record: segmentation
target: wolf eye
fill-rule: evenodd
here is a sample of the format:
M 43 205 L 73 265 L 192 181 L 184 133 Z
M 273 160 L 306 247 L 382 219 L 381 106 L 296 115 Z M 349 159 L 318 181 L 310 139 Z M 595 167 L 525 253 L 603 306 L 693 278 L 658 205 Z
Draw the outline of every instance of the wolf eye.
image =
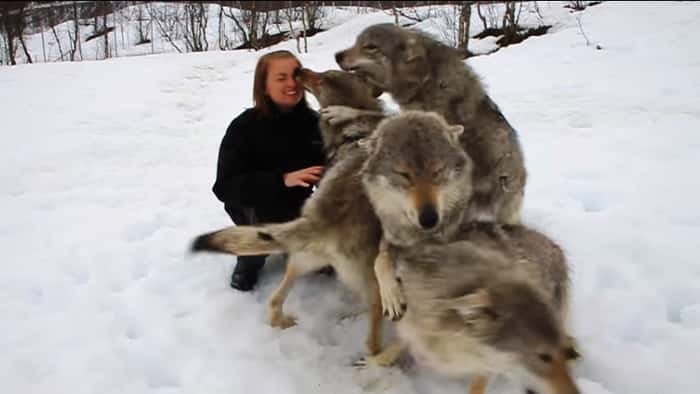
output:
M 540 353 L 542 354 L 538 354 L 538 358 L 542 361 L 546 363 L 551 363 L 552 361 L 552 357 L 550 354 L 544 353 Z
M 410 174 L 406 172 L 396 170 L 392 171 L 397 175 L 401 177 L 405 180 L 409 182 L 411 182 L 412 179 Z
M 575 360 L 581 357 L 581 354 L 575 349 L 570 347 L 565 349 L 564 353 L 567 360 Z
M 447 167 L 442 167 L 434 171 L 433 172 L 432 174 L 433 178 L 438 178 L 445 172 L 446 168 Z
M 374 52 L 378 50 L 378 47 L 372 44 L 369 44 L 365 46 L 364 49 L 371 52 Z

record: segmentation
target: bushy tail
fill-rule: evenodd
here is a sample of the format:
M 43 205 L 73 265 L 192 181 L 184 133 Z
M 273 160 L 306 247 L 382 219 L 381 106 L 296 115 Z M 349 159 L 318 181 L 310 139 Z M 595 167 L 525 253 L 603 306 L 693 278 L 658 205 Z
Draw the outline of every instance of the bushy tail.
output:
M 217 231 L 197 236 L 191 246 L 191 252 L 207 251 L 233 254 L 240 256 L 274 254 L 288 252 L 296 247 L 306 233 L 309 224 L 307 219 L 301 218 L 290 222 L 260 226 L 233 226 Z

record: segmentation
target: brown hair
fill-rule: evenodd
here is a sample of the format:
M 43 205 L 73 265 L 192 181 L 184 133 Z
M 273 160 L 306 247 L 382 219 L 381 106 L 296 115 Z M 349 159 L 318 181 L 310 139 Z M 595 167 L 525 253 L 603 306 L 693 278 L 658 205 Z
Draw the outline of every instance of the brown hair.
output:
M 260 57 L 255 68 L 253 92 L 253 100 L 255 109 L 263 116 L 267 116 L 271 115 L 273 111 L 272 106 L 275 105 L 265 92 L 268 73 L 269 61 L 276 59 L 291 58 L 297 61 L 300 68 L 302 67 L 301 63 L 292 52 L 285 50 L 278 50 L 266 54 Z M 300 104 L 304 106 L 308 106 L 304 97 L 303 96 Z

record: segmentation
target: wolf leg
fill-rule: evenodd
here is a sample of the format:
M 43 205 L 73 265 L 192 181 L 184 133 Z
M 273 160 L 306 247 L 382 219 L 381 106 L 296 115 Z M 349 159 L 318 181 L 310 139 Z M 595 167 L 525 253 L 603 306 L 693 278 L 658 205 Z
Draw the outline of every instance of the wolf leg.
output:
M 494 186 L 501 189 L 496 193 L 500 194 L 500 198 L 497 199 L 499 206 L 495 207 L 496 215 L 496 221 L 499 223 L 511 225 L 517 225 L 521 223 L 521 213 L 523 202 L 523 192 L 520 185 L 515 182 L 517 184 L 509 185 L 508 177 L 499 177 L 499 186 Z
M 368 319 L 369 323 L 368 336 L 366 343 L 367 348 L 370 355 L 374 355 L 380 352 L 382 341 L 382 329 L 383 325 L 381 297 L 380 297 L 378 285 L 374 280 L 370 280 L 371 284 L 368 288 L 368 310 L 369 314 Z
M 293 285 L 295 280 L 298 275 L 298 270 L 290 256 L 286 269 L 284 277 L 282 281 L 268 300 L 270 324 L 274 327 L 278 327 L 285 329 L 296 325 L 296 317 L 284 315 L 283 310 L 283 305 L 286 298 Z
M 486 387 L 488 383 L 488 377 L 481 375 L 476 375 L 470 383 L 469 394 L 485 394 Z
M 389 317 L 393 320 L 398 320 L 402 317 L 403 313 L 406 308 L 406 302 L 398 281 L 395 276 L 393 261 L 388 250 L 388 245 L 383 238 L 380 244 L 379 251 L 374 263 L 374 270 L 378 283 L 382 306 L 384 315 Z
M 302 276 L 326 266 L 326 261 L 318 258 L 314 258 L 310 255 L 306 253 L 290 253 L 287 262 L 285 274 L 282 281 L 269 299 L 268 304 L 269 308 L 270 324 L 274 327 L 279 327 L 283 329 L 296 325 L 296 318 L 292 316 L 288 316 L 283 313 L 283 304 L 297 277 Z

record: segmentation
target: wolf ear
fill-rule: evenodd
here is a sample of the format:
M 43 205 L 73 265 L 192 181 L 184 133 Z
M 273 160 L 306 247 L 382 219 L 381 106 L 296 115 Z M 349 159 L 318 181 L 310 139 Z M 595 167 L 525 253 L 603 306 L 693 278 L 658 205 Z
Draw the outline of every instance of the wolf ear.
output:
M 412 37 L 408 39 L 404 44 L 401 44 L 400 48 L 402 51 L 402 60 L 406 63 L 410 63 L 424 56 L 425 52 L 421 46 L 417 39 Z
M 362 149 L 371 154 L 374 146 L 374 137 L 369 136 L 371 137 L 366 137 L 361 139 L 357 141 L 357 145 Z
M 460 125 L 452 125 L 448 127 L 450 132 L 455 138 L 458 138 L 464 131 L 464 126 Z

